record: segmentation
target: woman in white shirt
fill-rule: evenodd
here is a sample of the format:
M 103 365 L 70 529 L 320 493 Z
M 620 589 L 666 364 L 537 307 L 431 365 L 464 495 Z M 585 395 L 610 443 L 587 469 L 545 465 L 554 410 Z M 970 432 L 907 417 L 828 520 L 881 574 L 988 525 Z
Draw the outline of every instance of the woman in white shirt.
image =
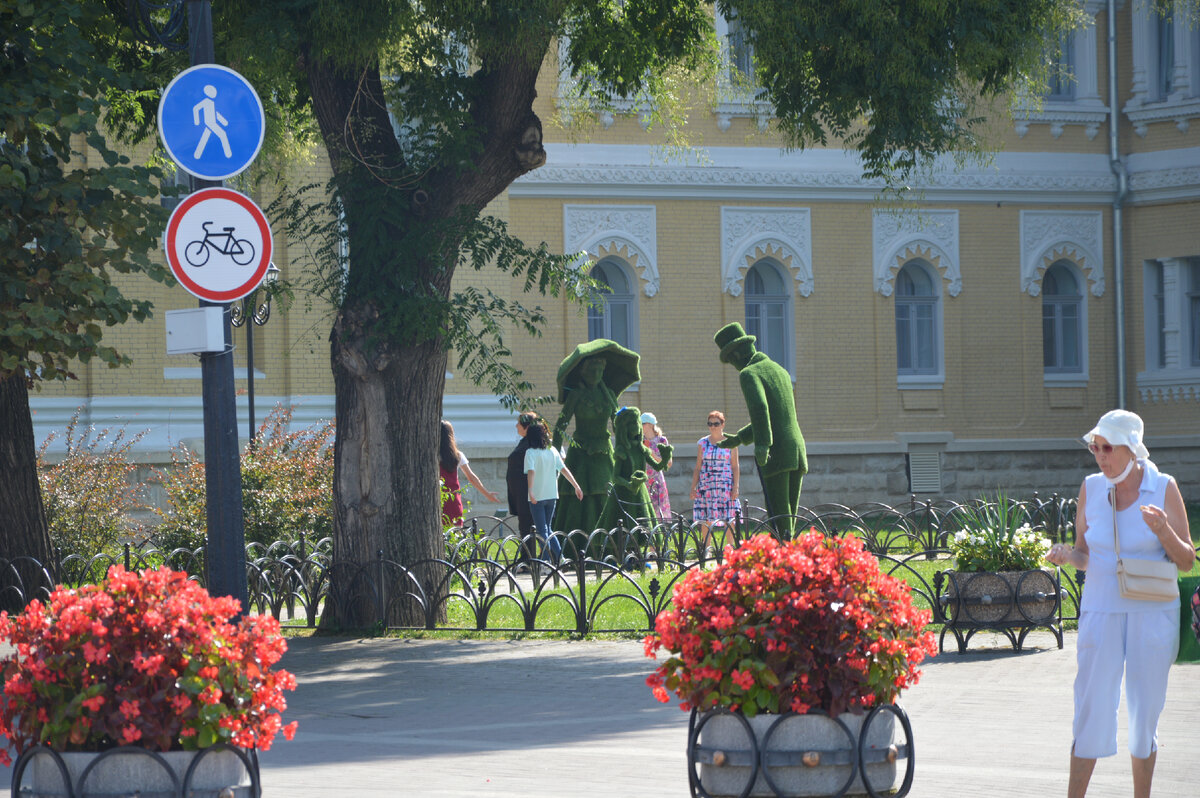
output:
M 530 445 L 525 454 L 524 468 L 527 476 L 530 507 L 537 536 L 549 547 L 551 562 L 557 564 L 561 555 L 561 542 L 552 535 L 551 524 L 558 498 L 558 476 L 560 472 L 574 488 L 577 499 L 582 500 L 583 492 L 575 477 L 567 467 L 557 449 L 549 446 L 549 433 L 544 425 L 534 423 L 525 433 Z
M 1083 798 L 1097 759 L 1117 753 L 1117 718 L 1123 674 L 1129 719 L 1128 744 L 1131 757 L 1135 798 L 1149 798 L 1157 750 L 1157 721 L 1165 703 L 1168 673 L 1179 649 L 1179 598 L 1159 601 L 1122 597 L 1118 582 L 1115 537 L 1119 535 L 1120 556 L 1172 562 L 1180 572 L 1191 570 L 1195 557 L 1184 503 L 1175 479 L 1157 470 L 1143 441 L 1144 422 L 1131 411 L 1115 410 L 1106 413 L 1084 437 L 1100 471 L 1084 479 L 1077 502 L 1075 544 L 1055 543 L 1046 559 L 1056 565 L 1070 565 L 1087 574 L 1081 599 L 1077 651 L 1078 669 L 1074 690 L 1075 706 L 1068 797 Z

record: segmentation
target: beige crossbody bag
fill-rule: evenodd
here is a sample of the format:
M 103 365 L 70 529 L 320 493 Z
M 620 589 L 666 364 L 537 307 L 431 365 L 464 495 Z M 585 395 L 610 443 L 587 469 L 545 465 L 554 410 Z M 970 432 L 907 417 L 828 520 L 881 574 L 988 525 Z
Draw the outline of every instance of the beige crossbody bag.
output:
M 1114 540 L 1114 547 L 1116 555 L 1116 566 L 1120 593 L 1123 598 L 1158 602 L 1179 601 L 1178 583 L 1178 570 L 1172 562 L 1137 558 L 1121 558 L 1115 505 L 1116 499 L 1115 490 L 1110 489 L 1109 496 L 1113 514 Z

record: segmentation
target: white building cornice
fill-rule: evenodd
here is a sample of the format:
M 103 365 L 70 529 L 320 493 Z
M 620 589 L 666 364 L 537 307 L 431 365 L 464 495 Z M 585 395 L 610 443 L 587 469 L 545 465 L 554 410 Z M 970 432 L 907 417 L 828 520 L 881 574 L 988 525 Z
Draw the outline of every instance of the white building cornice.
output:
M 863 179 L 861 162 L 854 153 L 831 149 L 790 152 L 764 147 L 714 147 L 701 149 L 685 161 L 666 159 L 659 148 L 637 145 L 604 145 L 549 143 L 547 165 L 525 175 L 510 186 L 510 196 L 603 199 L 665 199 L 672 198 L 765 201 L 876 201 L 885 187 L 882 181 Z M 909 180 L 914 199 L 932 202 L 1011 202 L 1057 204 L 1111 204 L 1115 185 L 1106 154 L 1057 153 L 999 153 L 991 166 L 970 166 L 958 169 L 950 157 L 942 158 L 931 172 Z

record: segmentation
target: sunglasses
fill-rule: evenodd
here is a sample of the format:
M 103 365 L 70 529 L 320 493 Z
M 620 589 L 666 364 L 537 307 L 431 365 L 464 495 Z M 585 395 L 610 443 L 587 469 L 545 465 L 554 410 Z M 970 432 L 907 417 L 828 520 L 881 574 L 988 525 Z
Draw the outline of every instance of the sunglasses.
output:
M 725 423 L 722 421 L 711 421 L 707 422 L 707 427 L 718 427 L 723 425 Z
M 1105 454 L 1111 454 L 1115 447 L 1110 444 L 1097 444 L 1093 443 L 1088 445 L 1089 451 L 1094 454 L 1104 453 Z

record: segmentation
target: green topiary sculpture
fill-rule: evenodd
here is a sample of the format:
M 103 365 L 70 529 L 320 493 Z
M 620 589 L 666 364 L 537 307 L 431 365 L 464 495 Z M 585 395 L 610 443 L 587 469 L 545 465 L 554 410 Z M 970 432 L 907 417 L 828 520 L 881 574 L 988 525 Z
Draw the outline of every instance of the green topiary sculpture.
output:
M 614 455 L 608 426 L 618 410 L 618 395 L 640 379 L 639 355 L 608 339 L 597 339 L 579 345 L 560 365 L 557 380 L 562 411 L 555 425 L 552 442 L 555 447 L 560 447 L 570 419 L 575 418 L 576 428 L 565 457 L 566 464 L 576 478 L 584 494 L 582 501 L 576 498 L 573 488 L 560 478 L 560 495 L 553 523 L 554 530 L 570 533 L 575 530 L 590 532 L 598 528 L 614 477 Z
M 805 445 L 796 414 L 792 381 L 786 370 L 755 348 L 756 337 L 747 334 L 739 323 L 733 322 L 719 329 L 713 338 L 720 350 L 720 361 L 732 364 L 739 372 L 739 381 L 747 406 L 750 422 L 735 433 L 726 433 L 720 447 L 731 448 L 740 444 L 754 444 L 754 454 L 765 496 L 768 514 L 776 519 L 774 523 L 777 532 L 785 541 L 793 537 L 802 481 L 808 469 Z
M 639 409 L 635 407 L 624 407 L 617 413 L 614 423 L 615 445 L 613 491 L 602 515 L 600 526 L 606 529 L 614 528 L 620 523 L 627 528 L 639 524 L 653 524 L 656 518 L 647 485 L 646 465 L 661 471 L 671 459 L 673 447 L 662 443 L 658 447 L 661 461 L 655 460 L 650 449 L 642 441 L 642 432 Z

